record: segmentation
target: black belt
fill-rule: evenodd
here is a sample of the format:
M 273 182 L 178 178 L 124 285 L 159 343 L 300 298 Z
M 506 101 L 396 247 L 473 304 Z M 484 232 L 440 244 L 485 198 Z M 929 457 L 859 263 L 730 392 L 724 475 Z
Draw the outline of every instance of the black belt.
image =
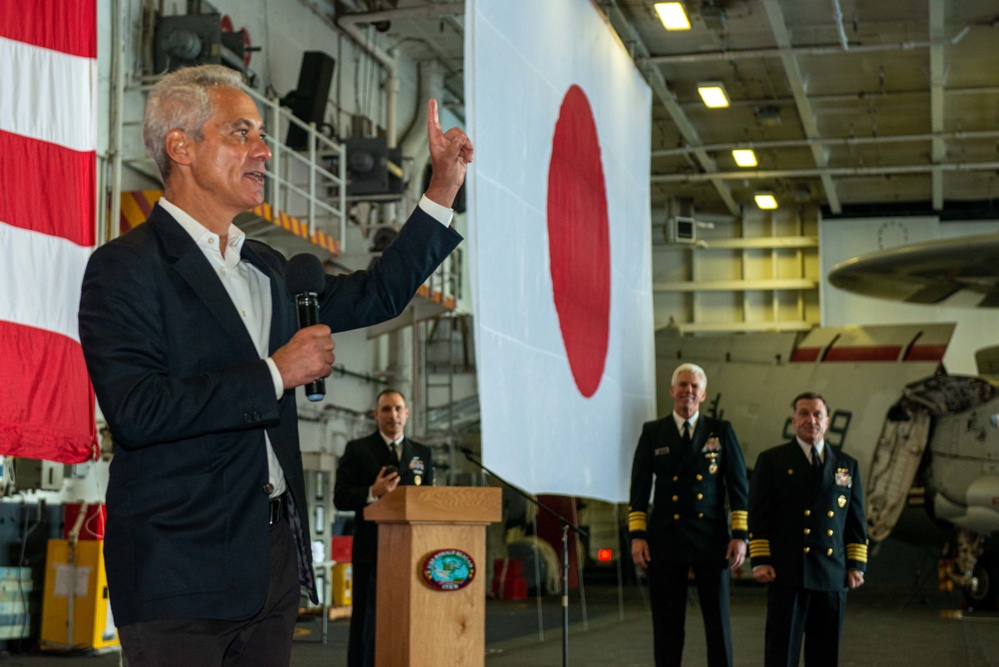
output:
M 269 525 L 272 525 L 284 518 L 285 512 L 284 512 L 286 500 L 285 498 L 286 494 L 281 494 L 283 495 L 269 499 Z

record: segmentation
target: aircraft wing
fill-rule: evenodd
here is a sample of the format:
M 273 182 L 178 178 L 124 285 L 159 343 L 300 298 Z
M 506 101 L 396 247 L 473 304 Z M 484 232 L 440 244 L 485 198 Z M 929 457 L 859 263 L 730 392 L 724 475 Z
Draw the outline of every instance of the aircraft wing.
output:
M 970 293 L 977 302 L 977 307 L 999 307 L 999 233 L 957 239 L 913 244 L 867 254 L 839 263 L 829 274 L 829 282 L 838 288 L 868 296 L 912 303 L 934 304 L 942 302 L 959 293 Z

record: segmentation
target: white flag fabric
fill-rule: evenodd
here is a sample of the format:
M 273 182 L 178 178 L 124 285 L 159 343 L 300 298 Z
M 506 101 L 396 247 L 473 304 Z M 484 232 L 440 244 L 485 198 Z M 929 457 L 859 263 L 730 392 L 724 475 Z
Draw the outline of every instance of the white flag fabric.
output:
M 96 0 L 65 2 L 29 0 L 0 4 L 0 270 L 0 454 L 77 464 L 97 455 L 93 395 L 79 342 L 77 316 L 82 275 L 95 242 L 96 196 Z
M 590 0 L 469 0 L 466 7 L 466 121 L 476 152 L 468 182 L 470 259 L 484 464 L 498 474 L 531 492 L 585 496 L 616 502 L 627 501 L 631 459 L 643 422 L 654 417 L 654 378 L 649 181 L 651 95 L 630 57 Z

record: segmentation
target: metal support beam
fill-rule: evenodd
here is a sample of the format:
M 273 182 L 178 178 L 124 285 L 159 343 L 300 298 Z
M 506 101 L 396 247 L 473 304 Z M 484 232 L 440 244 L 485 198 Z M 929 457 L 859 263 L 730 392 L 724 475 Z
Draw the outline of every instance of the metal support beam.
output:
M 713 186 L 731 214 L 738 215 L 740 208 L 731 193 L 729 186 L 720 179 L 710 179 L 711 173 L 718 170 L 717 165 L 707 152 L 696 148 L 702 145 L 703 141 L 668 87 L 666 81 L 658 67 L 649 65 L 640 67 L 654 93 L 667 110 L 687 144 L 693 148 L 696 159 L 711 181 Z M 646 58 L 650 55 L 648 49 L 634 27 L 621 12 L 616 0 L 610 0 L 607 11 L 612 24 L 628 33 L 620 36 L 623 42 L 633 46 L 636 63 L 642 58 Z
M 934 45 L 929 50 L 931 131 L 936 135 L 932 141 L 931 162 L 936 165 L 942 164 L 946 155 L 946 148 L 944 140 L 940 135 L 944 129 L 944 81 L 946 76 L 945 65 L 945 46 Z M 944 32 L 945 16 L 948 3 L 943 0 L 929 2 L 929 14 L 930 22 L 929 29 L 931 41 L 940 38 Z M 932 173 L 932 208 L 938 211 L 943 209 L 943 170 L 935 167 Z
M 781 58 L 793 95 L 800 120 L 807 138 L 814 139 L 820 135 L 806 91 L 806 83 L 793 53 L 791 39 L 778 0 L 763 0 L 763 5 L 775 39 L 782 52 Z M 842 211 L 835 185 L 830 174 L 823 171 L 820 175 L 828 204 L 831 210 L 835 213 Z M 809 147 L 817 167 L 824 168 L 828 166 L 827 156 L 821 146 L 814 144 Z
M 722 172 L 707 174 L 698 173 L 682 174 L 652 175 L 649 180 L 654 184 L 679 183 L 694 183 L 717 179 L 726 180 L 748 180 L 782 178 L 809 177 L 858 177 L 881 176 L 892 174 L 908 174 L 929 173 L 937 169 L 944 171 L 957 171 L 966 172 L 999 170 L 999 161 L 976 163 L 946 163 L 938 165 L 928 164 L 867 167 L 819 168 L 756 171 L 750 170 Z
M 950 139 L 959 140 L 971 140 L 994 139 L 999 137 L 999 131 L 991 130 L 982 131 L 961 131 L 898 135 L 887 135 L 864 137 L 834 137 L 764 141 L 744 141 L 716 144 L 706 144 L 699 147 L 684 147 L 652 150 L 651 158 L 688 155 L 698 149 L 715 152 L 732 150 L 738 148 L 769 149 L 803 147 L 814 145 L 856 146 L 889 143 L 907 143 Z

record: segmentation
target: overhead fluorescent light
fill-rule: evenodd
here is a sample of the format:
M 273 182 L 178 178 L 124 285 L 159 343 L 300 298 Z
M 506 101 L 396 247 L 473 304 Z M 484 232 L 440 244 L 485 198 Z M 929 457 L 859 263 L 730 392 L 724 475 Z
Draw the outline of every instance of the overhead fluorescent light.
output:
M 710 83 L 702 83 L 698 84 L 698 92 L 707 107 L 712 108 L 724 108 L 729 106 L 729 100 L 722 83 L 712 82 Z
M 691 25 L 681 2 L 659 2 L 654 5 L 656 11 L 666 30 L 670 31 L 687 30 L 691 30 Z
M 758 162 L 755 153 L 752 149 L 733 149 L 732 154 L 737 166 L 746 168 L 750 167 L 754 167 L 758 165 Z
M 757 206 L 762 210 L 773 210 L 778 208 L 778 203 L 773 193 L 769 192 L 758 192 L 754 198 Z

